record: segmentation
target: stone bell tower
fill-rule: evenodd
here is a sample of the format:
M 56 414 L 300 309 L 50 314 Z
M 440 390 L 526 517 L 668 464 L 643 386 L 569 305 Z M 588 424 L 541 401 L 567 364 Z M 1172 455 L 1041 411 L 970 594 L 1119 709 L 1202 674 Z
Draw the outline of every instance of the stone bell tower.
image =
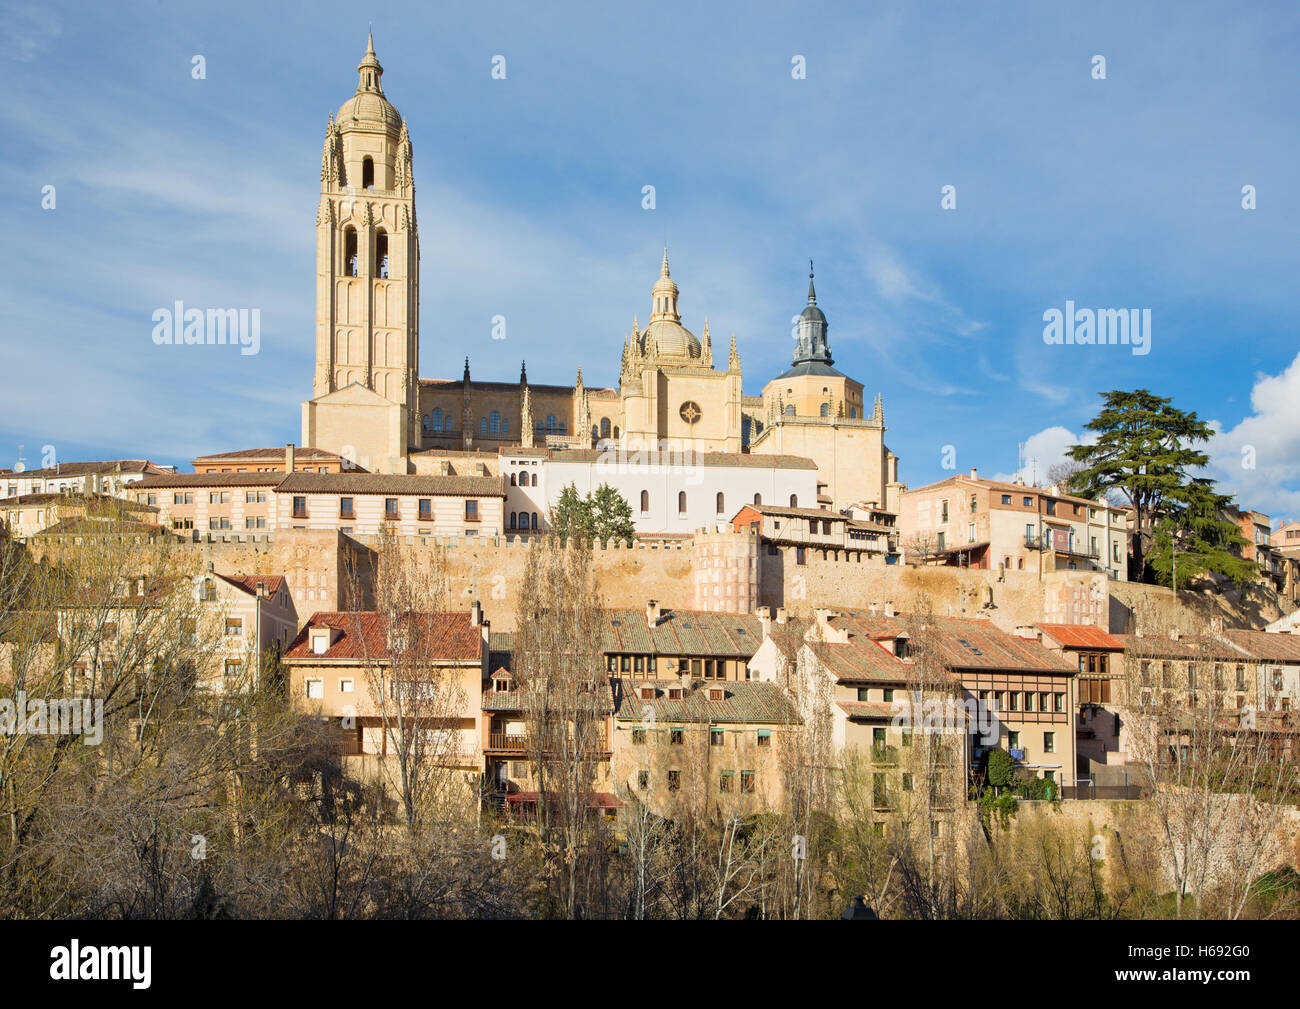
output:
M 415 210 L 411 144 L 405 121 L 385 96 L 381 84 L 383 71 L 370 40 L 360 65 L 357 90 L 329 120 L 322 154 L 321 194 L 317 218 L 317 254 L 316 359 L 312 418 L 304 414 L 304 442 L 338 451 L 347 432 L 337 430 L 342 417 L 324 417 L 324 406 L 346 405 L 334 395 L 355 385 L 403 408 L 401 418 L 384 418 L 384 446 L 367 445 L 367 454 L 404 457 L 408 445 L 418 444 L 418 296 L 419 250 Z M 379 401 L 352 391 L 351 398 L 373 415 Z

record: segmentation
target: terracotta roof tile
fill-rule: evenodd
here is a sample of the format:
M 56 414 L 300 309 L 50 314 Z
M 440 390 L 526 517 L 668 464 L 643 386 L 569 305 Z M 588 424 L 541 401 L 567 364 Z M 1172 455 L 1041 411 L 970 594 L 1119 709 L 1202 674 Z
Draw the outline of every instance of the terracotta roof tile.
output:
M 384 615 L 371 611 L 327 611 L 314 614 L 296 637 L 284 654 L 285 659 L 300 660 L 361 659 L 381 660 L 389 657 Z M 426 651 L 430 658 L 452 662 L 477 661 L 481 654 L 481 628 L 471 625 L 469 613 L 413 613 L 410 626 L 417 637 L 413 637 L 411 647 Z M 327 627 L 340 632 L 325 654 L 317 654 L 311 650 L 309 636 L 311 628 Z
M 1123 642 L 1099 627 L 1075 624 L 1050 624 L 1045 623 L 1035 625 L 1066 648 L 1122 651 L 1124 647 Z

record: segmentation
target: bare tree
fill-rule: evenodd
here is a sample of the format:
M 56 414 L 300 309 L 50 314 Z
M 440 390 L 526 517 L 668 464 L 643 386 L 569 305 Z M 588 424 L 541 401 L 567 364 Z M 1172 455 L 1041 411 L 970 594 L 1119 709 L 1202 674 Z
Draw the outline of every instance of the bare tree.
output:
M 587 915 L 605 901 L 603 872 L 612 848 L 602 820 L 593 813 L 596 785 L 607 775 L 610 742 L 607 737 L 612 699 L 601 646 L 607 618 L 595 580 L 590 545 L 573 537 L 563 544 L 551 533 L 532 538 L 519 602 L 514 659 L 530 753 L 538 784 L 537 825 L 549 872 L 558 886 L 557 911 L 569 919 Z

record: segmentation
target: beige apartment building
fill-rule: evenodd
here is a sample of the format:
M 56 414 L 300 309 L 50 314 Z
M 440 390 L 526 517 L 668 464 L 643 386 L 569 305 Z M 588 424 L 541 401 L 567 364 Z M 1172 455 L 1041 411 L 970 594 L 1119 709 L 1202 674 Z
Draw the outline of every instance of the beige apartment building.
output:
M 159 523 L 182 536 L 229 535 L 261 536 L 285 529 L 337 530 L 346 534 L 375 534 L 384 530 L 407 536 L 490 536 L 502 533 L 505 492 L 500 477 L 394 476 L 357 472 L 321 473 L 267 471 L 263 472 L 173 474 L 147 478 L 132 488 L 138 503 L 158 508 Z
M 159 523 L 179 535 L 196 538 L 204 534 L 265 534 L 276 529 L 275 488 L 283 478 L 283 473 L 201 473 L 152 476 L 138 482 L 132 489 L 138 503 L 157 509 Z
M 1127 580 L 1128 531 L 1125 511 L 1100 499 L 1095 501 L 1061 493 L 1056 486 L 1045 490 L 1018 483 L 1006 483 L 980 478 L 974 469 L 967 475 L 958 475 L 902 494 L 899 521 L 903 550 L 908 559 L 989 570 L 1036 574 L 1062 570 L 1103 571 L 1111 580 Z
M 489 628 L 477 603 L 463 612 L 413 613 L 406 621 L 394 622 L 381 613 L 360 611 L 317 612 L 308 620 L 283 656 L 293 709 L 317 715 L 329 723 L 345 766 L 359 777 L 374 781 L 388 776 L 397 748 L 416 745 L 428 759 L 451 771 L 466 772 L 460 781 L 476 784 L 483 767 L 484 712 L 481 704 L 487 676 Z M 419 742 L 398 733 L 426 732 Z
M 262 448 L 232 451 L 201 456 L 191 462 L 196 473 L 235 473 L 304 472 L 337 473 L 345 469 L 345 461 L 342 457 L 318 448 L 300 447 L 290 444 L 282 448 Z
M 883 795 L 911 785 L 901 779 L 913 734 L 938 728 L 962 735 L 966 768 L 977 769 L 988 750 L 997 746 L 1009 752 L 1024 775 L 1050 779 L 1059 786 L 1073 783 L 1075 760 L 1075 666 L 1035 642 L 1004 632 L 987 620 L 895 615 L 887 606 L 885 616 L 820 610 L 799 654 L 797 675 L 827 691 L 833 718 L 831 737 L 835 747 L 866 751 L 882 776 Z M 788 675 L 778 650 L 769 642 L 751 664 L 758 678 L 779 682 Z M 914 710 L 913 695 L 922 692 L 923 710 Z
M 613 677 L 612 778 L 616 786 L 658 815 L 674 818 L 689 810 L 698 813 L 746 814 L 779 807 L 784 795 L 783 756 L 799 732 L 800 720 L 793 703 L 776 684 L 733 680 L 704 680 L 685 675 L 679 678 Z
M 281 528 L 310 529 L 334 529 L 349 534 L 375 534 L 386 530 L 405 536 L 471 537 L 500 535 L 503 530 L 505 491 L 501 477 L 391 475 L 353 472 L 332 474 L 297 473 L 285 476 L 276 489 L 276 525 Z
M 0 475 L 0 499 L 41 494 L 95 494 L 126 498 L 131 485 L 149 476 L 170 473 L 172 469 L 139 458 L 101 461 L 60 463 L 53 466 L 34 470 L 3 471 Z
M 102 494 L 87 494 L 69 491 L 62 493 L 29 494 L 10 498 L 0 498 L 0 523 L 6 524 L 14 539 L 23 540 L 62 524 L 99 520 L 110 522 L 124 521 L 133 525 L 154 525 L 158 522 L 157 509 L 136 502 Z

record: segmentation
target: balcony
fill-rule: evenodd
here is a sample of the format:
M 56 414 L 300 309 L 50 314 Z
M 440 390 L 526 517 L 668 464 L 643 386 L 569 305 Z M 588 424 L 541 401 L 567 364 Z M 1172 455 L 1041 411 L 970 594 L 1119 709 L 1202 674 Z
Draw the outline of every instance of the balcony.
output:
M 1025 547 L 1031 550 L 1042 550 L 1047 549 L 1047 542 L 1044 538 L 1035 534 L 1026 534 L 1025 539 Z
M 489 750 L 496 751 L 521 752 L 527 752 L 530 746 L 530 738 L 525 735 L 498 733 L 489 734 Z

